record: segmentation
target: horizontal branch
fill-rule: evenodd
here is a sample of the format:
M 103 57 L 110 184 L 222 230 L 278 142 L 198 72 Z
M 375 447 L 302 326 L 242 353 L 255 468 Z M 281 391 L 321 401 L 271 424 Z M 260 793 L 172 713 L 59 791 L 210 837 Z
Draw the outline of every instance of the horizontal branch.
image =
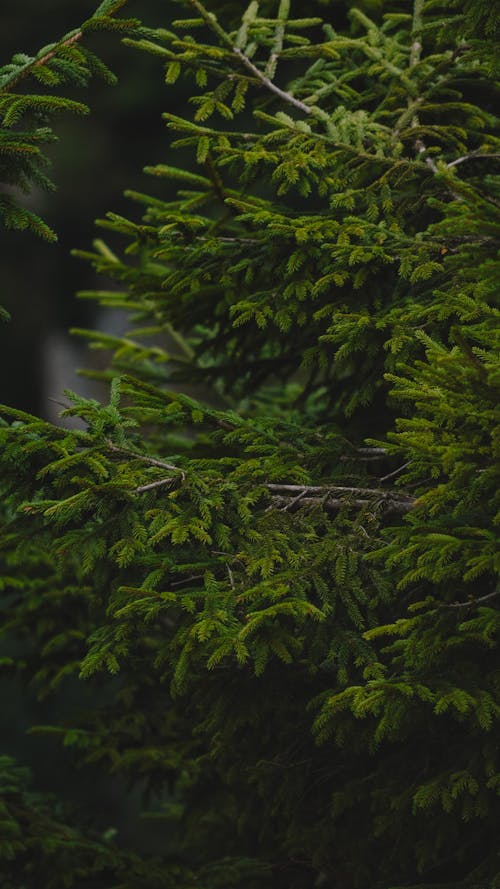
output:
M 105 443 L 111 452 L 122 455 L 159 468 L 165 469 L 179 473 L 183 481 L 186 478 L 184 470 L 174 465 L 150 456 L 144 454 L 140 454 L 121 446 L 116 445 L 108 439 Z M 158 484 L 165 484 L 171 479 L 162 479 L 157 483 L 152 484 L 145 487 L 152 487 Z
M 272 495 L 272 507 L 285 511 L 290 511 L 295 508 L 311 507 L 321 507 L 328 511 L 335 511 L 347 506 L 351 506 L 360 509 L 379 505 L 383 503 L 385 510 L 402 514 L 409 512 L 415 503 L 415 498 L 409 495 L 397 492 L 366 488 L 339 486 L 309 486 L 278 484 L 265 485 Z
M 477 159 L 500 159 L 500 153 L 492 153 L 477 151 L 475 152 L 471 152 L 470 154 L 462 156 L 448 163 L 446 167 L 450 168 L 469 161 Z
M 442 608 L 463 608 L 474 607 L 479 604 L 492 599 L 496 597 L 500 596 L 500 590 L 495 591 L 478 598 L 473 598 L 467 601 L 462 602 L 444 603 L 439 606 Z
M 437 166 L 435 162 L 431 156 L 426 156 L 425 161 L 426 165 L 430 168 L 433 173 L 438 173 L 439 171 Z M 427 151 L 426 145 L 421 139 L 417 139 L 415 143 L 415 147 L 419 155 L 421 155 Z
M 302 492 L 314 495 L 344 494 L 365 495 L 382 499 L 395 499 L 409 501 L 412 505 L 415 499 L 410 495 L 400 492 L 388 491 L 381 489 L 365 488 L 361 487 L 333 485 L 313 486 L 286 484 L 270 484 L 266 486 L 270 491 L 280 494 L 289 495 L 296 495 Z
M 150 483 L 139 486 L 134 489 L 134 493 L 142 493 L 146 491 L 170 484 L 179 480 L 179 476 L 174 477 L 168 477 L 157 480 Z
M 387 449 L 380 447 L 360 447 L 362 448 L 357 448 L 351 453 L 342 455 L 339 460 L 342 462 L 347 462 L 355 460 L 359 460 L 366 462 L 383 459 L 389 455 Z M 319 435 L 318 438 L 322 438 Z
M 358 509 L 365 509 L 369 507 L 377 507 L 379 503 L 369 499 L 357 499 L 337 498 L 328 496 L 324 497 L 305 497 L 297 497 L 295 501 L 297 508 L 321 508 L 328 512 L 335 512 L 348 506 Z M 387 500 L 383 500 L 384 511 L 397 513 L 403 515 L 410 511 L 412 504 L 401 501 Z M 272 497 L 272 507 L 284 511 L 292 511 L 294 504 L 284 497 L 278 496 Z

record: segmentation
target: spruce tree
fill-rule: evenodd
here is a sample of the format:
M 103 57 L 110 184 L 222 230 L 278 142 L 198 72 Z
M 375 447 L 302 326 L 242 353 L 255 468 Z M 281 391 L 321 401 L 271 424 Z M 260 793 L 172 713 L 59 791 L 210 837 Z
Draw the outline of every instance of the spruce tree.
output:
M 128 47 L 158 56 L 169 84 L 182 77 L 194 92 L 185 110 L 164 115 L 170 137 L 163 162 L 144 171 L 155 180 L 154 194 L 131 192 L 131 219 L 109 212 L 92 250 L 79 250 L 107 283 L 80 296 L 128 312 L 131 328 L 125 337 L 76 331 L 109 357 L 105 370 L 85 372 L 110 383 L 108 405 L 70 393 L 65 416 L 80 417 L 82 427 L 69 430 L 4 407 L 2 428 L 4 605 L 6 634 L 23 644 L 23 662 L 5 658 L 5 668 L 35 684 L 42 696 L 69 682 L 85 690 L 71 715 L 38 730 L 73 748 L 79 764 L 100 762 L 152 796 L 155 805 L 144 812 L 164 821 L 164 839 L 154 859 L 78 832 L 81 874 L 64 861 L 48 885 L 373 889 L 500 887 L 497 725 L 500 711 L 498 656 L 498 312 L 499 148 L 494 55 L 500 17 L 491 4 L 424 0 L 341 7 L 323 2 L 307 16 L 294 0 L 225 4 L 182 0 L 186 18 L 124 38 Z M 8 851 L 11 884 L 40 885 L 37 851 L 27 842 Z M 12 830 L 25 830 L 16 808 L 20 774 L 10 765 L 5 804 Z M 99 848 L 92 877 L 83 869 L 91 842 Z M 61 851 L 43 827 L 46 861 Z M 64 856 L 76 854 L 65 837 Z

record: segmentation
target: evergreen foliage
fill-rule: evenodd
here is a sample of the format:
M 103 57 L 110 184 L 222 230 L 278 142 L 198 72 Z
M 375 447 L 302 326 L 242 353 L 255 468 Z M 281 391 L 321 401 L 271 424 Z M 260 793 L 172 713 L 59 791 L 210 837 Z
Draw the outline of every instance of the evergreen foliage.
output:
M 81 418 L 81 428 L 68 430 L 5 407 L 2 424 L 4 604 L 7 636 L 22 641 L 23 660 L 5 658 L 5 670 L 25 676 L 44 695 L 79 678 L 96 691 L 93 704 L 38 730 L 72 747 L 79 763 L 101 762 L 154 795 L 166 837 L 156 860 L 131 854 L 87 831 L 63 836 L 32 806 L 48 857 L 63 862 L 51 885 L 244 887 L 362 889 L 473 889 L 500 886 L 498 843 L 500 673 L 498 663 L 498 239 L 500 212 L 498 121 L 493 112 L 498 91 L 492 66 L 499 16 L 491 4 L 420 1 L 350 9 L 344 23 L 331 3 L 316 18 L 291 1 L 251 3 L 247 9 L 183 0 L 186 17 L 123 41 L 161 59 L 168 84 L 183 76 L 194 91 L 185 114 L 164 114 L 173 139 L 165 162 L 145 169 L 160 185 L 155 195 L 128 193 L 144 215 L 106 215 L 93 251 L 79 251 L 109 283 L 82 296 L 129 312 L 130 332 L 122 339 L 91 330 L 78 333 L 110 357 L 106 370 L 86 372 L 110 382 L 109 405 L 70 393 L 66 415 Z M 8 852 L 13 884 L 37 887 L 30 833 Z M 7 818 L 14 836 L 24 816 L 11 814 L 9 795 L 23 793 L 18 773 L 8 764 Z
M 47 174 L 48 159 L 42 148 L 56 139 L 50 123 L 53 116 L 64 112 L 84 114 L 90 109 L 84 104 L 66 97 L 51 94 L 53 89 L 70 85 L 86 86 L 92 76 L 97 75 L 109 83 L 116 81 L 114 75 L 98 56 L 82 43 L 83 35 L 98 30 L 109 30 L 121 33 L 136 33 L 138 25 L 137 20 L 116 18 L 115 14 L 127 0 L 104 0 L 91 17 L 78 28 L 71 31 L 55 42 L 43 47 L 33 56 L 21 52 L 15 53 L 10 62 L 0 68 L 0 216 L 3 227 L 22 230 L 29 229 L 49 240 L 54 240 L 57 236 L 38 215 L 21 204 L 17 198 L 19 192 L 29 193 L 34 186 L 51 190 L 54 186 Z M 40 93 L 19 92 L 27 79 L 33 79 L 44 90 Z

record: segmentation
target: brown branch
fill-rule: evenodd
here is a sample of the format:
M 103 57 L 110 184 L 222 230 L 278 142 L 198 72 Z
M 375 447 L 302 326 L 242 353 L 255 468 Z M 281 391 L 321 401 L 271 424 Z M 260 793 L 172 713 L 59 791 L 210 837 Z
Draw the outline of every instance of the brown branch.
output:
M 423 10 L 424 0 L 414 0 L 414 6 L 412 28 L 413 40 L 410 51 L 409 62 L 410 69 L 414 67 L 420 62 L 422 50 L 421 36 L 423 24 L 422 16 Z M 425 143 L 421 139 L 417 139 L 414 144 L 417 152 L 417 157 L 426 151 Z M 432 157 L 426 156 L 425 163 L 433 173 L 437 173 L 438 169 Z M 418 106 L 418 99 L 408 99 L 408 109 Z M 419 124 L 419 119 L 416 113 L 412 121 L 412 127 L 417 127 Z
M 49 50 L 41 56 L 33 58 L 9 79 L 0 87 L 0 92 L 4 92 L 6 87 L 11 87 L 30 73 L 32 69 L 47 64 L 51 59 L 55 57 L 60 50 L 77 42 L 84 36 L 84 27 L 75 30 L 62 38 Z M 113 6 L 107 10 L 106 17 L 112 16 L 115 13 L 123 6 L 126 0 L 118 0 Z M 87 24 L 92 21 L 99 21 L 102 17 L 102 12 L 99 17 L 94 13 L 88 21 Z
M 408 500 L 414 503 L 414 498 L 401 492 L 394 492 L 381 489 L 377 489 L 349 486 L 329 485 L 315 486 L 269 483 L 266 486 L 271 492 L 295 495 L 303 491 L 308 494 L 318 495 L 337 494 L 354 494 L 380 498 L 385 499 L 395 499 Z
M 55 57 L 60 49 L 72 45 L 83 37 L 83 31 L 79 29 L 68 37 L 61 40 L 49 51 L 39 58 L 35 57 L 28 63 L 16 74 L 2 85 L 0 92 L 4 92 L 6 87 L 10 88 L 30 73 L 31 69 L 45 65 L 54 57 Z
M 277 508 L 282 511 L 288 511 L 296 507 L 321 507 L 328 511 L 334 511 L 346 506 L 351 506 L 362 509 L 371 506 L 376 506 L 383 503 L 386 510 L 403 514 L 409 512 L 415 504 L 415 498 L 406 494 L 376 489 L 340 486 L 316 486 L 277 484 L 266 484 L 267 489 L 272 493 L 272 504 L 270 508 Z
M 208 153 L 205 163 L 209 178 L 213 186 L 215 193 L 224 206 L 227 207 L 226 201 L 226 197 L 222 180 L 214 165 L 213 160 Z
M 486 153 L 479 151 L 471 152 L 470 154 L 462 156 L 447 164 L 447 167 L 450 168 L 471 160 L 480 159 L 489 159 L 487 158 L 500 159 L 500 153 Z
M 365 509 L 369 507 L 377 507 L 382 501 L 385 512 L 394 512 L 403 515 L 411 510 L 412 504 L 405 501 L 386 499 L 377 502 L 370 499 L 358 499 L 338 498 L 327 496 L 321 497 L 302 497 L 298 503 L 298 508 L 308 507 L 309 508 L 321 508 L 328 512 L 335 512 L 343 508 L 350 507 L 358 509 Z M 286 511 L 289 500 L 283 496 L 277 496 L 272 498 L 272 503 L 268 510 L 275 508 L 281 511 Z
M 299 501 L 303 499 L 307 492 L 305 487 L 297 496 L 288 501 L 286 505 L 282 507 L 282 511 L 287 511 L 293 508 Z
M 199 0 L 189 0 L 190 3 L 196 10 L 210 28 L 216 33 L 220 40 L 232 53 L 258 80 L 260 84 L 276 95 L 284 101 L 292 105 L 304 113 L 308 115 L 314 114 L 314 109 L 310 107 L 290 94 L 280 88 L 269 79 L 250 59 L 242 50 L 234 45 L 230 37 L 219 24 L 215 15 L 208 12 Z
M 354 460 L 370 461 L 383 459 L 389 455 L 385 448 L 379 448 L 375 447 L 371 448 L 364 447 L 366 448 L 356 448 L 352 454 L 345 454 L 340 457 L 341 462 L 346 462 Z
M 414 0 L 414 4 L 412 26 L 412 33 L 413 41 L 410 49 L 409 66 L 410 68 L 415 66 L 420 60 L 422 49 L 422 45 L 420 40 L 423 24 L 423 20 L 422 16 L 423 12 L 424 0 Z
M 394 477 L 404 471 L 407 467 L 411 465 L 412 461 L 409 460 L 400 467 L 384 476 L 379 479 L 380 482 L 384 482 Z
M 196 236 L 195 241 L 198 242 L 210 242 L 215 240 L 219 243 L 254 245 L 263 245 L 263 239 L 255 238 L 239 237 L 213 236 L 212 238 L 204 236 Z
M 193 581 L 203 580 L 203 574 L 199 574 L 197 575 L 192 575 L 188 577 L 178 581 L 170 582 L 169 587 L 177 587 Z
M 134 489 L 134 493 L 142 493 L 146 491 L 178 481 L 178 476 L 176 477 L 169 477 L 165 478 L 143 485 L 139 486 Z
M 421 139 L 417 139 L 415 142 L 415 147 L 419 156 L 427 150 L 425 145 Z M 431 169 L 433 173 L 437 173 L 438 169 L 432 157 L 429 156 L 425 157 L 425 162 L 430 169 Z M 416 117 L 413 125 L 416 126 L 418 125 L 418 120 Z
M 440 604 L 439 608 L 463 608 L 474 607 L 479 604 L 483 602 L 487 601 L 493 598 L 500 596 L 500 589 L 493 592 L 478 598 L 472 599 L 465 602 L 444 603 Z
M 308 115 L 314 114 L 314 109 L 297 99 L 292 95 L 283 90 L 275 84 L 237 47 L 233 47 L 232 51 L 247 69 L 260 81 L 261 85 L 265 87 L 284 101 L 292 105 L 304 113 Z
M 111 441 L 107 439 L 106 444 L 111 452 L 139 460 L 141 462 L 160 468 L 179 472 L 184 482 L 186 476 L 184 470 L 167 462 L 143 454 L 139 454 L 131 450 L 121 446 L 116 445 Z M 167 479 L 162 479 L 160 483 L 166 483 Z

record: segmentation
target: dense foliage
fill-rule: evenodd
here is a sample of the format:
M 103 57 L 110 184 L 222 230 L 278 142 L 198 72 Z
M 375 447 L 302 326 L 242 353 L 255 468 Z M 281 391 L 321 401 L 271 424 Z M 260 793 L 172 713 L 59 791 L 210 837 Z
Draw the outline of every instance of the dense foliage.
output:
M 129 312 L 131 330 L 125 338 L 79 331 L 110 360 L 99 376 L 111 383 L 109 405 L 74 395 L 64 415 L 80 417 L 81 427 L 69 431 L 7 408 L 2 427 L 4 605 L 6 634 L 23 655 L 3 658 L 6 671 L 24 674 L 43 696 L 66 684 L 72 689 L 75 708 L 58 723 L 37 729 L 73 747 L 78 763 L 101 762 L 151 794 L 166 828 L 156 857 L 129 851 L 94 829 L 63 827 L 53 803 L 33 800 L 16 765 L 5 763 L 6 886 L 141 886 L 372 889 L 500 886 L 497 725 L 500 712 L 498 546 L 498 316 L 499 148 L 494 54 L 499 18 L 491 4 L 414 1 L 343 9 L 323 2 L 323 16 L 302 18 L 298 2 L 251 2 L 241 19 L 236 6 L 185 0 L 186 19 L 124 38 L 127 45 L 160 57 L 169 84 L 183 76 L 194 92 L 184 115 L 164 114 L 172 140 L 165 163 L 145 169 L 155 180 L 155 195 L 128 193 L 144 216 L 108 214 L 93 252 L 80 251 L 104 277 L 106 289 L 80 295 Z M 182 148 L 183 164 L 175 167 L 175 148 Z

